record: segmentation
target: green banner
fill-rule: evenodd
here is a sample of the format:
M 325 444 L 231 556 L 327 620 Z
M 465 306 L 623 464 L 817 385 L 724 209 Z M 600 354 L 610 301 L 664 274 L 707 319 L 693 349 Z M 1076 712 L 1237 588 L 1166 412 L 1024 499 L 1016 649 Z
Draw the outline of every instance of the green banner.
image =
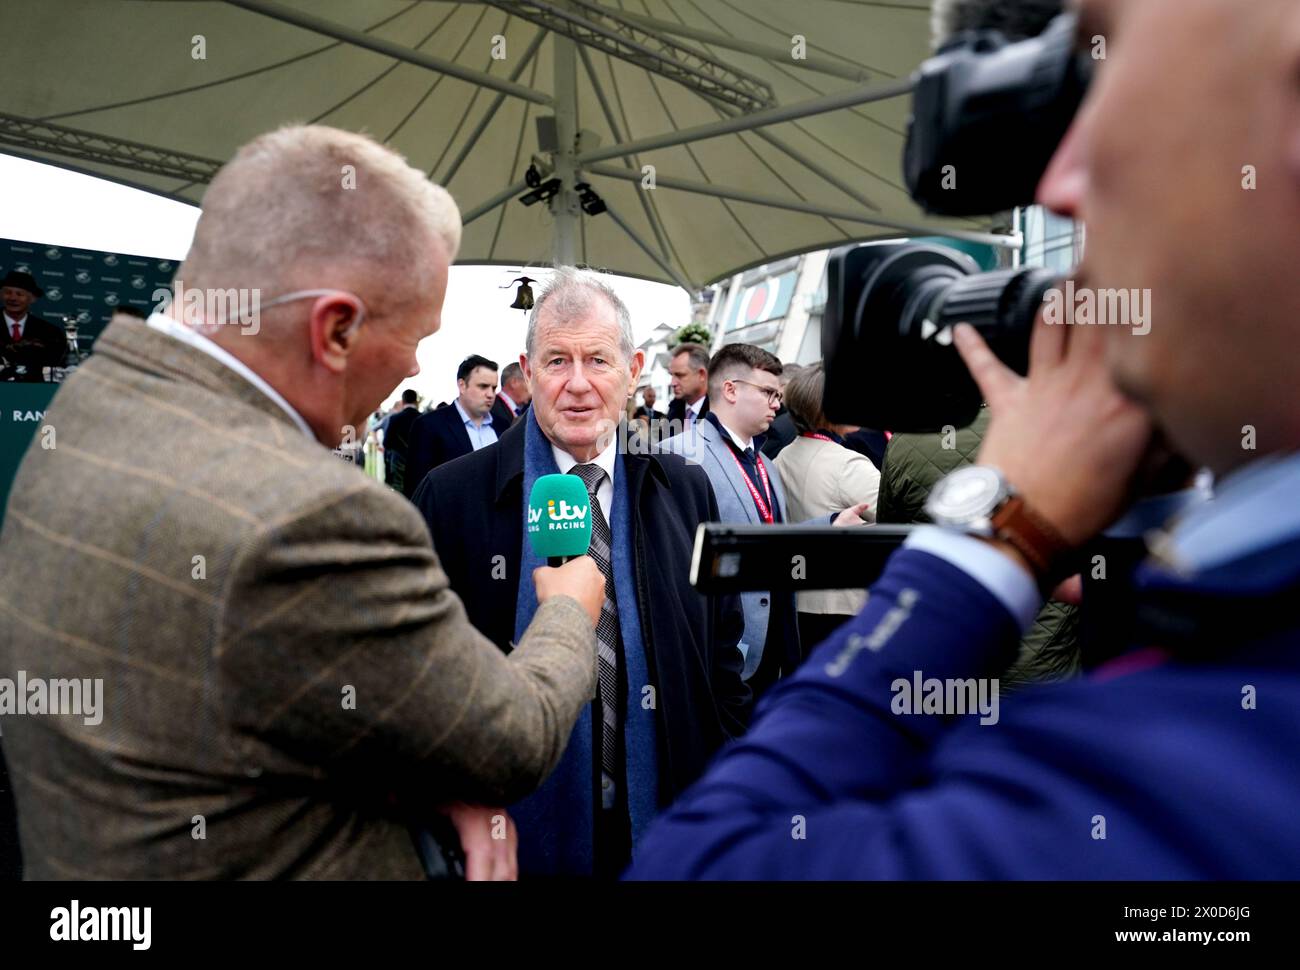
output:
M 89 352 L 117 306 L 132 305 L 149 314 L 157 307 L 162 291 L 168 290 L 178 266 L 175 260 L 57 246 L 0 238 L 0 276 L 11 270 L 31 273 L 45 294 L 33 303 L 29 312 L 63 328 L 74 322 L 78 332 L 78 351 Z M 20 461 L 43 423 L 44 413 L 59 385 L 52 384 L 0 382 L 0 523 Z
M 115 308 L 124 305 L 136 306 L 147 315 L 158 306 L 160 291 L 169 289 L 178 264 L 173 260 L 48 245 L 0 238 L 0 274 L 15 270 L 32 274 L 45 294 L 30 307 L 30 313 L 63 327 L 70 322 L 77 325 L 79 351 L 89 351 L 94 340 L 107 324 Z
M 19 465 L 29 446 L 43 425 L 45 412 L 59 385 L 55 384 L 0 383 L 0 524 L 3 524 L 3 512 L 7 507 L 9 493 Z

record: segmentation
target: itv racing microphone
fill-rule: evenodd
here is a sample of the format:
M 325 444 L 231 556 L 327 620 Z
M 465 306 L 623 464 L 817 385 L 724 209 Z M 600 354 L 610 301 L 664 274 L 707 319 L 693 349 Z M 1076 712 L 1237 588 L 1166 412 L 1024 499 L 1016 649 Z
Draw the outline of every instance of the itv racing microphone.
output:
M 592 532 L 591 501 L 583 481 L 576 475 L 550 474 L 538 478 L 531 491 L 527 509 L 527 536 L 534 552 L 539 558 L 546 557 L 548 566 L 556 567 L 586 554 L 590 545 Z

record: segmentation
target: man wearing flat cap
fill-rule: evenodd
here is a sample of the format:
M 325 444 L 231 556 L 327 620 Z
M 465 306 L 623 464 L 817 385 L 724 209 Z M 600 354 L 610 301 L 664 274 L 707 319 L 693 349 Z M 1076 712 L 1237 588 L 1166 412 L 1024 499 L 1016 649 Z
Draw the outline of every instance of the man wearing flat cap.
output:
M 0 331 L 0 369 L 13 380 L 39 382 L 43 380 L 42 372 L 44 367 L 56 367 L 62 364 L 67 353 L 67 342 L 63 330 L 50 322 L 29 313 L 30 306 L 43 295 L 33 276 L 27 272 L 9 271 L 0 284 L 0 300 L 3 304 L 3 327 Z

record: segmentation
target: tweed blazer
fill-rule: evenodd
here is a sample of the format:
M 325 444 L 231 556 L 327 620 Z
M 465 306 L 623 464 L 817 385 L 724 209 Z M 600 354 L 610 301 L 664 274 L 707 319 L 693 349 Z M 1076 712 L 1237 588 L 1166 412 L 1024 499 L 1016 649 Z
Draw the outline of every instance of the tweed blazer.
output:
M 590 620 L 574 598 L 552 597 L 508 657 L 472 627 L 437 558 L 420 514 L 410 503 L 302 433 L 278 405 L 224 363 L 138 321 L 119 321 L 102 333 L 93 356 L 60 389 L 19 471 L 0 538 L 0 677 L 101 680 L 101 722 L 72 714 L 5 716 L 3 743 L 13 782 L 27 878 L 420 878 L 423 873 L 409 830 L 438 803 L 455 799 L 504 805 L 532 791 L 555 765 L 580 710 L 595 694 L 595 639 Z

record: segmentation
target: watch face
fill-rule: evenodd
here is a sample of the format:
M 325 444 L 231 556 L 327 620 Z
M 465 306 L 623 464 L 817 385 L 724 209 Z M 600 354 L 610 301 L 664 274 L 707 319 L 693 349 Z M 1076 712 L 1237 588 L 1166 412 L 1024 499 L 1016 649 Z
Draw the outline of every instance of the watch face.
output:
M 977 465 L 959 469 L 939 481 L 933 489 L 926 506 L 927 511 L 938 524 L 968 525 L 988 518 L 1006 495 L 1007 489 L 1000 473 L 994 468 Z

